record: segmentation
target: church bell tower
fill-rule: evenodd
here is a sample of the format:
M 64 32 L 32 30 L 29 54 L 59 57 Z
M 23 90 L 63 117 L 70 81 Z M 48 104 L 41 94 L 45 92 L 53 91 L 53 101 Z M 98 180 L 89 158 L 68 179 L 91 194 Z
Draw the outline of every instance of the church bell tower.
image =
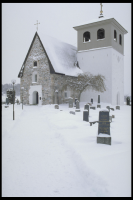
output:
M 92 90 L 91 89 L 84 92 L 82 92 L 80 101 L 90 101 L 91 97 L 92 99 L 97 102 L 98 94 L 100 94 L 101 98 L 101 102 L 105 102 L 109 103 L 113 105 L 124 105 L 124 36 L 127 32 L 123 26 L 119 23 L 112 17 L 107 17 L 103 16 L 102 6 L 103 7 L 102 3 L 100 3 L 101 9 L 100 16 L 93 20 L 89 20 L 88 23 L 84 23 L 73 27 L 77 32 L 77 59 L 80 67 L 83 72 L 89 72 L 94 75 L 100 74 L 104 76 L 105 78 L 106 91 L 104 93 L 100 93 Z

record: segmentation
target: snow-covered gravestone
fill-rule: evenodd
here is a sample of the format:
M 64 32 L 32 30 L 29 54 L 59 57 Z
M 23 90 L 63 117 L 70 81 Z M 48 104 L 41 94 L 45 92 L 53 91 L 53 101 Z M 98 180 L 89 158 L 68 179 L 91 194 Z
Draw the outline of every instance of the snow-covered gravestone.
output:
M 76 101 L 79 99 L 75 98 L 75 104 L 76 106 Z
M 69 108 L 72 108 L 73 106 L 73 98 L 71 97 L 69 97 Z
M 104 110 L 100 111 L 99 112 L 99 121 L 98 130 L 97 143 L 106 144 L 111 145 L 111 142 L 110 129 L 109 113 L 109 111 L 105 110 Z
M 76 102 L 76 109 L 79 109 L 80 108 L 78 99 Z
M 55 104 L 55 109 L 59 109 L 59 105 L 57 104 Z
M 130 97 L 127 97 L 127 105 L 130 105 Z
M 98 95 L 98 103 L 100 103 L 100 95 Z
M 88 110 L 84 110 L 83 113 L 83 121 L 87 121 L 88 123 L 89 119 L 89 115 L 87 114 L 89 114 Z
M 9 102 L 9 99 L 7 97 L 6 99 L 6 103 L 8 106 Z

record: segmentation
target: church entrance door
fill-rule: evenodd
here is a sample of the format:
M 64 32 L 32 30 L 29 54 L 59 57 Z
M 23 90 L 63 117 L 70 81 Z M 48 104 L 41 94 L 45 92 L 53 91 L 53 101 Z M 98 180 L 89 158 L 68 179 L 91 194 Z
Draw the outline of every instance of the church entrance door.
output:
M 39 96 L 37 91 L 34 91 L 33 94 L 33 99 L 32 97 L 33 101 L 33 105 L 37 105 L 39 103 L 38 96 Z

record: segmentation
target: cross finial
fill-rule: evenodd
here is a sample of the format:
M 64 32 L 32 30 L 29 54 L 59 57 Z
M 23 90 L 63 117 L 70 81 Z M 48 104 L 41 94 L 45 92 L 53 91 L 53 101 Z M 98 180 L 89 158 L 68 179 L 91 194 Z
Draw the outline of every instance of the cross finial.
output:
M 102 3 L 100 3 L 101 7 L 101 12 L 100 10 L 101 16 L 103 12 L 102 9 L 102 5 L 103 7 Z
M 100 3 L 101 8 L 100 13 L 99 19 L 101 17 L 103 17 L 102 12 L 103 14 L 102 7 L 103 6 L 102 3 Z
M 38 29 L 38 24 L 41 24 L 39 23 L 38 23 L 38 19 L 36 24 L 33 25 L 37 25 L 37 31 Z

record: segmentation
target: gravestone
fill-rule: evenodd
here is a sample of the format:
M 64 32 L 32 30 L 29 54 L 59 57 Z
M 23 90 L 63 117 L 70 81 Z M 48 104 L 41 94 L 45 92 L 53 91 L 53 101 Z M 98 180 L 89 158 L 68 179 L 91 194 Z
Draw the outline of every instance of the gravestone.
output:
M 73 98 L 69 97 L 69 108 L 72 108 L 73 106 Z
M 77 109 L 81 108 L 79 106 L 79 102 L 80 101 L 76 100 L 76 109 Z
M 100 95 L 98 95 L 98 103 L 100 103 Z
M 101 108 L 101 105 L 97 105 L 97 108 Z
M 89 104 L 85 104 L 84 107 L 84 109 L 87 109 L 89 113 Z
M 75 98 L 75 104 L 76 106 L 76 101 L 79 99 Z
M 75 112 L 80 112 L 80 109 L 76 109 Z
M 130 97 L 127 97 L 127 105 L 130 105 Z
M 94 107 L 91 107 L 89 108 L 95 110 L 97 108 L 93 106 Z
M 6 103 L 8 106 L 9 102 L 9 99 L 7 97 L 6 99 Z
M 70 114 L 74 114 L 75 116 L 75 112 L 74 111 L 70 111 Z
M 55 109 L 59 109 L 59 105 L 57 103 L 55 106 Z
M 91 98 L 91 102 L 93 105 L 93 98 Z
M 97 143 L 106 144 L 111 145 L 111 141 L 110 130 L 109 113 L 108 111 L 100 111 L 99 114 L 99 119 L 98 130 Z
M 115 115 L 112 115 L 112 118 L 115 118 Z
M 116 109 L 120 110 L 120 106 L 116 106 Z
M 88 110 L 84 110 L 83 113 L 83 121 L 87 121 L 88 123 L 89 119 L 89 111 Z

